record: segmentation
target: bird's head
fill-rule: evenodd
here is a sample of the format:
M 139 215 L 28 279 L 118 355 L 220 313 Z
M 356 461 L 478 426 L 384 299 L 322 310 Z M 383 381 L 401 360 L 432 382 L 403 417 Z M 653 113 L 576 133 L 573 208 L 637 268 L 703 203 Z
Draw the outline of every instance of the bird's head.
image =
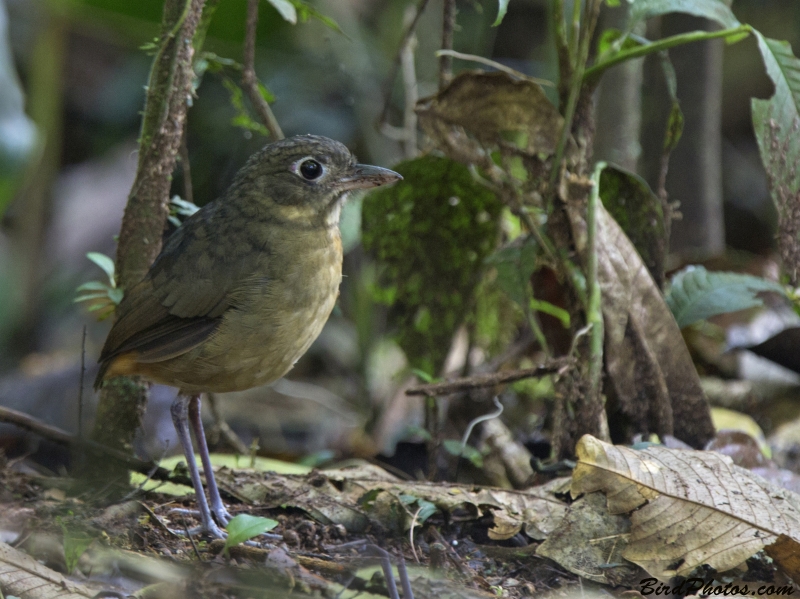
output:
M 301 224 L 333 226 L 338 224 L 341 207 L 348 193 L 354 190 L 372 188 L 402 179 L 400 175 L 390 169 L 369 165 L 360 164 L 343 143 L 321 136 L 303 135 L 285 139 L 268 145 L 252 156 L 237 178 L 234 187 L 241 189 L 244 183 L 282 220 Z

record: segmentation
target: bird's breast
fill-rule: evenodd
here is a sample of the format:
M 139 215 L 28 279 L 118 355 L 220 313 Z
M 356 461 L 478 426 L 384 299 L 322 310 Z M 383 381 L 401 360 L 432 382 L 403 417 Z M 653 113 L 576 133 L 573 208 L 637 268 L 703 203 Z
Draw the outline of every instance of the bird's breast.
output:
M 342 275 L 342 248 L 338 228 L 313 235 L 303 232 L 295 237 L 284 239 L 279 247 L 274 247 L 267 260 L 267 267 L 246 279 L 234 295 L 232 308 L 227 311 L 217 332 L 204 347 L 198 361 L 207 363 L 209 372 L 218 371 L 218 376 L 210 378 L 206 386 L 221 391 L 240 390 L 271 382 L 284 375 L 307 350 L 320 333 L 336 302 Z

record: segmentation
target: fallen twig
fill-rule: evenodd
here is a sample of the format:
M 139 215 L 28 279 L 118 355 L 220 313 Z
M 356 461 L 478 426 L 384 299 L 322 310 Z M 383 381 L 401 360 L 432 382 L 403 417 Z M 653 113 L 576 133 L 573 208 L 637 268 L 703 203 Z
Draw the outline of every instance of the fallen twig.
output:
M 531 368 L 470 376 L 440 383 L 422 385 L 408 389 L 405 395 L 416 396 L 420 395 L 435 396 L 442 396 L 473 389 L 485 388 L 529 378 L 534 378 L 562 371 L 571 365 L 572 360 L 568 358 L 555 358 L 543 364 Z

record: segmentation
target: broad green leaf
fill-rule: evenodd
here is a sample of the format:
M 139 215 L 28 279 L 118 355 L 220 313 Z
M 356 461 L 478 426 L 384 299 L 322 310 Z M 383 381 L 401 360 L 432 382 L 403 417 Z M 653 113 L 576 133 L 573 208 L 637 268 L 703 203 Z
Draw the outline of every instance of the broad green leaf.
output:
M 506 14 L 510 0 L 498 0 L 498 12 L 497 17 L 495 21 L 492 26 L 495 27 L 499 26 Z
M 779 244 L 784 266 L 793 281 L 797 281 L 797 271 L 800 266 L 800 242 L 797 235 L 800 219 L 797 209 L 800 192 L 800 137 L 797 132 L 800 127 L 800 60 L 793 55 L 791 47 L 787 42 L 770 39 L 755 32 L 768 75 L 775 85 L 774 95 L 768 100 L 752 99 L 753 123 L 762 161 L 765 167 L 772 197 L 777 209 L 779 218 Z
M 249 540 L 276 527 L 279 523 L 272 519 L 254 516 L 246 514 L 240 514 L 231 519 L 226 528 L 228 535 L 224 547 L 226 554 L 229 548 Z
M 730 9 L 727 2 L 720 0 L 630 0 L 630 13 L 628 29 L 632 29 L 635 24 L 642 20 L 674 12 L 685 13 L 709 19 L 718 23 L 725 28 L 733 28 L 741 25 Z
M 114 284 L 115 278 L 115 265 L 113 260 L 109 257 L 101 253 L 95 252 L 90 252 L 85 255 L 89 259 L 102 269 L 107 275 L 112 284 Z
M 265 0 L 277 10 L 284 20 L 294 25 L 297 23 L 297 12 L 293 3 L 288 0 Z
M 762 306 L 764 302 L 756 295 L 761 292 L 773 292 L 785 296 L 786 292 L 783 286 L 775 282 L 750 275 L 728 272 L 710 272 L 701 266 L 690 266 L 675 275 L 665 299 L 678 324 L 682 328 L 698 321 L 722 314 L 750 308 Z

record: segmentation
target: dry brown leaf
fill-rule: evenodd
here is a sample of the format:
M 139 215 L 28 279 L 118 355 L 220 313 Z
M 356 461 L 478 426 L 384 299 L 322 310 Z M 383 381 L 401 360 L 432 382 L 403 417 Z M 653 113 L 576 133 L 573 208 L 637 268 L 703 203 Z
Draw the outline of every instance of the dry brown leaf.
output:
M 644 263 L 621 228 L 600 204 L 597 211 L 597 246 L 598 278 L 602 293 L 605 334 L 605 359 L 612 399 L 610 403 L 609 423 L 616 438 L 632 439 L 632 434 L 654 432 L 661 436 L 672 435 L 694 447 L 701 447 L 713 437 L 714 430 L 706 400 L 694 365 L 676 322 Z M 573 235 L 580 251 L 586 250 L 586 226 L 582 210 L 576 206 L 568 206 Z M 613 430 L 624 421 L 626 430 Z
M 591 493 L 570 505 L 562 524 L 537 549 L 536 554 L 551 559 L 575 574 L 589 580 L 603 584 L 631 586 L 643 578 L 641 569 L 622 558 L 622 552 L 627 548 L 630 521 L 626 516 L 610 514 L 605 507 L 605 499 L 601 493 Z
M 549 156 L 554 153 L 563 123 L 563 118 L 538 84 L 529 80 L 517 79 L 506 73 L 498 72 L 467 71 L 461 73 L 444 89 L 437 94 L 419 101 L 416 109 L 423 127 L 436 138 L 448 127 L 460 127 L 485 145 L 507 145 L 532 156 Z
M 575 447 L 579 462 L 573 474 L 572 496 L 599 491 L 606 493 L 608 509 L 611 514 L 631 513 L 631 532 L 622 557 L 639 565 L 660 580 L 686 575 L 705 563 L 721 572 L 735 567 L 783 535 L 800 540 L 800 497 L 788 491 L 772 485 L 748 471 L 734 465 L 729 458 L 713 452 L 689 450 L 675 450 L 654 446 L 642 451 L 608 444 L 586 434 Z
M 0 542 L 0 585 L 6 594 L 31 599 L 82 599 L 94 597 L 100 589 L 74 582 L 63 575 L 43 565 L 30 556 L 15 549 L 5 543 Z
M 794 539 L 785 535 L 779 535 L 777 541 L 769 546 L 765 547 L 765 551 L 770 558 L 779 566 L 784 573 L 795 581 L 800 580 L 800 544 Z
M 218 473 L 219 482 L 236 489 L 238 495 L 256 505 L 265 506 L 289 505 L 305 511 L 321 522 L 342 524 L 351 532 L 365 531 L 371 520 L 386 528 L 401 532 L 410 528 L 417 507 L 413 504 L 408 508 L 400 499 L 401 495 L 429 502 L 448 514 L 452 521 L 476 520 L 488 512 L 494 514 L 497 538 L 510 538 L 522 530 L 533 539 L 543 539 L 559 525 L 567 506 L 554 496 L 563 490 L 563 479 L 557 479 L 544 486 L 522 491 L 507 490 L 466 485 L 402 481 L 376 466 L 368 465 L 316 472 L 306 476 L 285 476 L 224 469 Z

